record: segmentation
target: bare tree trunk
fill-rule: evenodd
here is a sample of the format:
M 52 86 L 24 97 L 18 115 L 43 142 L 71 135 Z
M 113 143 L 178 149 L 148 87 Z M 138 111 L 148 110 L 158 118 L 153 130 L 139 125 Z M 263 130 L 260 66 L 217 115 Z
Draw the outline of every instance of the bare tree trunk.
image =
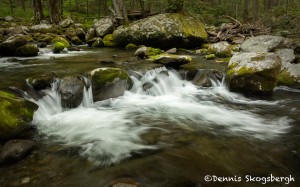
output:
M 44 19 L 44 15 L 43 10 L 42 1 L 40 0 L 33 0 L 34 10 L 34 14 L 38 21 L 40 21 Z
M 21 5 L 24 12 L 26 12 L 25 1 L 26 0 L 21 0 Z
M 119 4 L 117 0 L 113 0 L 113 6 L 118 18 L 121 18 L 122 20 L 123 17 L 121 13 L 119 8 Z
M 89 0 L 86 0 L 86 14 L 88 17 L 89 13 Z
M 128 17 L 126 8 L 125 4 L 123 0 L 119 0 L 120 4 L 121 3 L 123 15 L 124 21 L 126 25 L 129 21 L 128 22 Z
M 12 16 L 15 16 L 13 4 L 13 1 L 11 0 L 9 0 L 11 12 Z
M 249 0 L 245 0 L 244 2 L 243 17 L 244 22 L 249 22 Z
M 60 20 L 61 16 L 61 9 L 60 4 L 61 6 L 61 1 L 59 0 L 48 0 L 49 11 L 50 21 L 52 23 L 58 24 Z
M 258 21 L 259 21 L 259 16 L 260 12 L 259 7 L 260 9 L 259 4 L 259 0 L 255 0 L 251 1 L 253 2 L 253 7 L 252 5 L 253 9 L 253 18 L 252 22 L 254 23 Z

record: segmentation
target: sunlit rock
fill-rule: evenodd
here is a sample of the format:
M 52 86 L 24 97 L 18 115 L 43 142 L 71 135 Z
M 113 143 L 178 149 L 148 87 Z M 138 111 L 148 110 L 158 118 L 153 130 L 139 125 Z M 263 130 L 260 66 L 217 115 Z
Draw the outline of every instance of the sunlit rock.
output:
M 241 46 L 241 50 L 245 52 L 272 52 L 276 49 L 281 48 L 283 47 L 284 39 L 284 38 L 280 36 L 262 35 L 260 36 L 248 38 Z

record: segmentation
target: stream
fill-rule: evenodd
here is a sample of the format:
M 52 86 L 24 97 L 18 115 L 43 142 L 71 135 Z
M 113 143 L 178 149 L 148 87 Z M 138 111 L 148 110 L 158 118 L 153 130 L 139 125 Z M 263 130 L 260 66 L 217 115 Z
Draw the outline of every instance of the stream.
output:
M 130 180 L 138 182 L 142 186 L 160 187 L 237 186 L 300 186 L 300 90 L 284 87 L 277 87 L 271 97 L 267 98 L 248 97 L 228 91 L 225 81 L 213 81 L 213 86 L 208 88 L 195 86 L 192 82 L 181 78 L 178 72 L 133 58 L 132 51 L 116 49 L 96 49 L 56 55 L 54 59 L 47 52 L 35 58 L 0 58 L 0 89 L 10 86 L 23 87 L 25 79 L 53 72 L 59 76 L 83 74 L 99 67 L 117 67 L 140 72 L 141 78 L 131 77 L 134 83 L 132 88 L 121 97 L 93 103 L 91 88 L 85 88 L 83 103 L 78 108 L 66 110 L 60 107 L 60 97 L 56 90 L 56 83 L 47 91 L 48 95 L 36 102 L 40 108 L 35 112 L 33 122 L 37 132 L 35 138 L 39 145 L 29 156 L 14 164 L 0 167 L 0 186 L 108 186 L 114 181 Z M 194 55 L 192 65 L 198 68 L 225 71 L 226 65 L 206 60 L 201 56 Z M 265 182 L 261 179 L 270 175 L 278 177 L 292 177 L 291 181 Z M 205 181 L 206 175 L 224 178 L 233 177 L 236 181 Z M 146 90 L 142 87 L 146 83 L 151 83 L 152 87 Z M 257 181 L 247 181 L 247 176 L 255 176 Z

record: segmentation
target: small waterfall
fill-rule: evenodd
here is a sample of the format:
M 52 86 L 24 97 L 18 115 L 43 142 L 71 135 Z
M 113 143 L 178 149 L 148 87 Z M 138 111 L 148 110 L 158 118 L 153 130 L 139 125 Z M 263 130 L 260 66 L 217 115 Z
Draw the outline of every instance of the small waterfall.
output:
M 123 96 L 109 100 L 93 103 L 92 90 L 92 86 L 85 86 L 82 104 L 77 108 L 64 111 L 60 105 L 60 96 L 57 91 L 57 82 L 53 83 L 52 89 L 48 91 L 48 95 L 38 101 L 39 109 L 34 115 L 34 120 L 40 132 L 46 136 L 53 137 L 53 141 L 62 143 L 66 146 L 75 146 L 81 148 L 80 155 L 87 158 L 97 164 L 108 165 L 130 157 L 133 152 L 140 152 L 146 149 L 156 149 L 159 145 L 145 145 L 141 135 L 146 133 L 151 129 L 160 129 L 163 131 L 172 131 L 172 126 L 182 127 L 182 131 L 203 131 L 214 134 L 249 137 L 255 137 L 263 140 L 267 139 L 271 139 L 289 131 L 291 120 L 285 116 L 270 116 L 266 117 L 259 114 L 260 110 L 259 106 L 277 106 L 278 102 L 263 101 L 257 100 L 250 100 L 238 94 L 229 92 L 226 87 L 223 80 L 211 80 L 212 87 L 205 88 L 195 85 L 191 82 L 181 79 L 177 72 L 163 68 L 157 68 L 149 71 L 139 79 L 132 77 L 134 84 L 131 90 L 125 92 Z M 162 124 L 168 124 L 168 126 L 162 126 Z

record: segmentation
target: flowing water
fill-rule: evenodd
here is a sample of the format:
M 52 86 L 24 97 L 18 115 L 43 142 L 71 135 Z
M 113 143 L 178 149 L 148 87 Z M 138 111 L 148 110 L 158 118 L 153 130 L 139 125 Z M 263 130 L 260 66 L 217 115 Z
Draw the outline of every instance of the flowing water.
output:
M 36 138 L 39 142 L 39 147 L 27 158 L 16 164 L 0 168 L 0 184 L 8 186 L 107 186 L 110 181 L 122 178 L 129 178 L 139 182 L 143 186 L 230 186 L 286 186 L 287 181 L 263 184 L 259 182 L 246 182 L 246 176 L 265 177 L 272 175 L 280 177 L 293 177 L 295 181 L 291 181 L 288 186 L 299 186 L 300 167 L 299 126 L 300 103 L 299 90 L 283 87 L 276 88 L 273 96 L 267 99 L 248 98 L 236 93 L 229 92 L 224 81 L 220 82 L 213 81 L 213 86 L 209 88 L 197 87 L 189 81 L 181 79 L 176 71 L 161 67 L 142 73 L 141 78 L 131 77 L 134 83 L 133 87 L 122 96 L 117 98 L 93 103 L 91 87 L 85 88 L 83 102 L 79 108 L 66 110 L 60 107 L 60 96 L 56 91 L 57 83 L 53 83 L 46 96 L 38 101 L 39 109 L 35 112 L 33 122 L 39 134 Z M 97 58 L 106 58 L 100 55 L 110 56 L 115 53 L 129 57 L 129 52 L 112 51 L 112 53 L 107 52 L 79 54 L 86 57 L 85 64 L 79 63 L 77 69 L 62 73 L 66 75 L 93 69 L 101 65 L 94 63 Z M 207 175 L 214 175 L 220 177 L 241 177 L 241 181 L 221 182 L 206 182 L 203 177 Z M 63 57 L 59 63 L 70 63 L 74 60 L 76 64 L 77 57 Z M 72 67 L 68 64 L 52 64 L 50 71 L 58 69 L 62 71 L 60 66 Z M 222 69 L 222 65 L 210 63 L 215 67 Z M 133 68 L 134 64 L 125 65 L 128 70 Z M 14 72 L 20 72 L 23 79 L 26 75 L 14 68 Z M 7 66 L 2 66 L 0 71 L 7 71 Z M 38 65 L 34 65 L 35 71 L 40 71 Z M 13 82 L 19 79 L 10 79 L 5 73 L 7 79 Z M 200 66 L 206 66 L 205 62 L 199 62 Z M 145 90 L 144 84 L 152 86 Z M 17 63 L 8 67 L 21 65 Z M 193 61 L 197 61 L 199 57 L 195 57 Z M 43 60 L 41 64 L 47 66 Z M 144 71 L 150 66 L 145 66 Z M 29 177 L 29 182 L 25 182 Z

